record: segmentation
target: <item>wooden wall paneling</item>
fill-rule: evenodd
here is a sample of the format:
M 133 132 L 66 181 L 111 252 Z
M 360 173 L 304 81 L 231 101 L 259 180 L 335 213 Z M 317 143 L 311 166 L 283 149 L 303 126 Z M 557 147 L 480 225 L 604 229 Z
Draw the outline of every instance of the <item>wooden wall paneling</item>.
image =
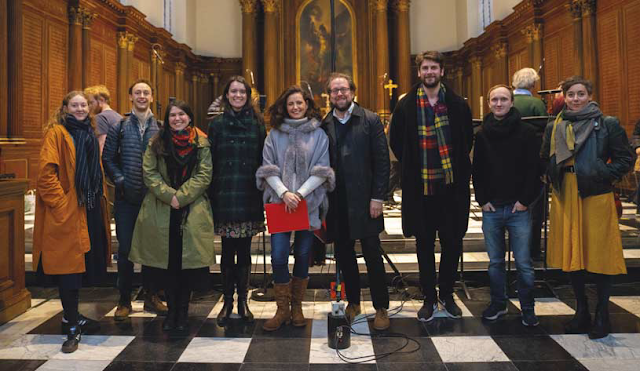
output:
M 46 99 L 48 98 L 48 87 L 44 82 L 43 76 L 44 74 L 43 67 L 45 51 L 43 41 L 46 40 L 45 35 L 45 18 L 38 14 L 35 14 L 28 8 L 24 6 L 22 18 L 23 29 L 22 50 L 22 66 L 23 70 L 22 91 L 22 124 L 23 134 L 28 138 L 37 138 L 41 136 L 42 132 L 41 128 L 45 120 Z
M 47 110 L 45 113 L 45 120 L 60 106 L 63 98 L 67 92 L 67 87 L 68 41 L 67 37 L 68 33 L 68 25 L 58 23 L 58 21 L 47 20 L 48 42 L 46 46 L 47 50 L 47 61 L 46 65 L 47 69 L 48 100 Z M 41 127 L 40 125 L 36 138 L 41 135 Z M 83 71 L 73 71 L 81 76 Z
M 620 55 L 621 51 L 620 38 L 620 21 L 621 15 L 620 8 L 615 8 L 598 15 L 598 23 L 597 28 L 599 52 L 600 90 L 600 106 L 603 112 L 608 115 L 619 116 L 622 114 L 621 107 L 621 89 L 622 77 L 620 72 L 622 68 Z
M 92 41 L 91 46 L 91 62 L 92 66 L 91 71 L 90 85 L 104 84 L 105 80 L 105 65 L 104 46 L 101 42 L 97 41 Z
M 118 100 L 117 93 L 118 95 L 117 86 L 117 51 L 114 39 L 113 45 L 109 45 L 105 44 L 103 49 L 104 53 L 104 83 L 107 87 L 110 92 L 111 98 L 111 105 L 114 110 L 118 110 L 117 104 Z
M 640 60 L 640 30 L 640 1 L 628 2 L 624 7 L 622 13 L 623 32 L 622 33 L 622 43 L 624 47 L 623 62 L 624 60 L 622 74 L 627 77 L 623 80 L 626 86 L 623 102 L 623 108 L 627 113 L 627 118 L 625 124 L 629 134 L 637 121 L 640 120 L 640 69 L 637 67 Z M 631 69 L 630 66 L 637 66 Z
M 561 79 L 562 71 L 561 67 L 560 54 L 561 43 L 560 35 L 557 34 L 551 37 L 545 38 L 544 43 L 545 72 L 544 76 L 545 80 L 545 85 L 549 88 L 555 88 Z
M 7 0 L 0 0 L 0 142 L 6 141 L 8 136 L 8 107 L 7 107 L 9 91 L 8 74 L 8 67 L 9 57 L 8 53 L 9 35 L 8 7 Z M 2 173 L 2 166 L 0 160 L 0 173 Z

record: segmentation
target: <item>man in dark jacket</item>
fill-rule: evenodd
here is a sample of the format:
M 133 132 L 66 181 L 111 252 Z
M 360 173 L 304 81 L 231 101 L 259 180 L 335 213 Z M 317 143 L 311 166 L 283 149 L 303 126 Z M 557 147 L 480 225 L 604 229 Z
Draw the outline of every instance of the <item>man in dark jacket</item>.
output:
M 518 296 L 521 304 L 522 322 L 525 326 L 537 326 L 539 322 L 534 312 L 533 288 L 535 276 L 530 255 L 531 216 L 529 208 L 538 195 L 539 188 L 538 169 L 535 165 L 538 161 L 539 147 L 533 127 L 521 121 L 519 110 L 514 107 L 514 91 L 504 85 L 498 85 L 488 90 L 490 114 L 486 116 L 480 130 L 477 134 L 474 148 L 473 181 L 476 201 L 482 208 L 483 221 L 482 226 L 487 252 L 490 258 L 489 273 L 491 293 L 491 303 L 483 313 L 483 319 L 494 320 L 507 313 L 505 257 L 506 250 L 505 229 L 509 232 L 509 242 L 515 258 L 518 275 Z
M 444 73 L 442 54 L 433 50 L 417 55 L 418 74 L 422 81 L 414 86 L 395 108 L 390 126 L 390 147 L 401 164 L 403 194 L 402 199 L 402 220 L 403 232 L 406 237 L 415 236 L 420 275 L 420 281 L 425 299 L 418 315 L 420 321 L 431 321 L 437 307 L 435 258 L 434 254 L 436 231 L 439 238 L 442 252 L 439 273 L 440 301 L 449 317 L 460 318 L 462 313 L 453 298 L 453 287 L 456 279 L 458 263 L 462 249 L 462 242 L 468 226 L 470 199 L 469 185 L 471 169 L 469 154 L 472 146 L 473 136 L 471 112 L 466 102 L 440 81 Z
M 109 128 L 103 152 L 103 165 L 106 173 L 116 187 L 115 211 L 116 231 L 119 245 L 118 250 L 118 272 L 117 285 L 120 292 L 120 300 L 114 316 L 116 320 L 125 320 L 131 312 L 131 298 L 133 271 L 133 263 L 128 260 L 135 223 L 147 189 L 143 182 L 142 166 L 143 155 L 151 138 L 158 132 L 159 126 L 150 108 L 153 98 L 153 91 L 149 82 L 145 80 L 137 80 L 129 89 L 130 99 L 133 105 L 133 110 L 120 123 Z M 166 314 L 167 308 L 159 299 L 156 292 L 145 283 L 146 296 L 144 305 L 144 309 L 159 314 Z
M 376 311 L 373 327 L 377 330 L 387 329 L 390 323 L 387 312 L 389 299 L 385 277 L 385 268 L 382 260 L 379 233 L 384 230 L 384 222 L 382 214 L 383 201 L 387 191 L 389 175 L 389 157 L 386 139 L 381 121 L 375 113 L 362 108 L 353 101 L 355 95 L 356 87 L 350 76 L 343 74 L 331 74 L 327 88 L 333 108 L 323 120 L 322 126 L 329 138 L 330 163 L 336 174 L 336 190 L 329 195 L 330 204 L 327 219 L 328 234 L 335 243 L 335 252 L 338 265 L 343 275 L 349 304 L 346 310 L 347 319 L 351 320 L 361 313 L 359 274 L 354 247 L 356 240 L 360 240 L 364 257 L 366 262 L 373 305 Z

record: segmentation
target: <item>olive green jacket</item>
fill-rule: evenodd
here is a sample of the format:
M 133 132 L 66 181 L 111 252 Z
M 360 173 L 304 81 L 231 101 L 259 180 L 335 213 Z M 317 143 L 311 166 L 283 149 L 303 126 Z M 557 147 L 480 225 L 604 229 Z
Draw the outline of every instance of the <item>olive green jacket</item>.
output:
M 164 269 L 168 269 L 169 243 L 169 227 L 172 196 L 176 196 L 181 206 L 190 205 L 190 209 L 183 234 L 182 269 L 191 269 L 205 267 L 215 264 L 213 222 L 211 207 L 206 192 L 212 178 L 212 164 L 209 141 L 204 137 L 199 135 L 197 151 L 198 164 L 194 168 L 190 178 L 177 190 L 171 188 L 169 180 L 167 166 L 163 157 L 154 155 L 150 144 L 144 154 L 143 165 L 143 180 L 149 190 L 144 199 L 136 222 L 129 259 L 133 262 L 148 266 Z

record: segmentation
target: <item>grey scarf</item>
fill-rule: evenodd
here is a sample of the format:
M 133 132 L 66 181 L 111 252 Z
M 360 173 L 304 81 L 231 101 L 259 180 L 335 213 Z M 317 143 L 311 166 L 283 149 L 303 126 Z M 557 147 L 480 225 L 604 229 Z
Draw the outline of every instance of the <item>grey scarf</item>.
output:
M 282 171 L 283 171 L 282 178 L 284 185 L 298 187 L 302 184 L 298 184 L 297 180 L 305 180 L 309 177 L 308 170 L 308 163 L 307 154 L 304 147 L 298 143 L 300 134 L 314 131 L 321 124 L 315 119 L 310 119 L 306 118 L 294 120 L 294 119 L 285 118 L 278 130 L 288 134 L 289 143 L 285 153 L 285 164 L 292 164 L 294 172 L 290 172 L 288 166 L 283 166 Z
M 580 111 L 564 111 L 563 115 L 563 119 L 557 126 L 555 136 L 555 146 L 556 164 L 559 164 L 568 159 L 578 152 L 589 136 L 595 127 L 595 122 L 603 115 L 597 103 L 592 101 Z M 572 128 L 575 140 L 573 150 L 569 149 L 567 141 L 567 127 L 569 124 Z

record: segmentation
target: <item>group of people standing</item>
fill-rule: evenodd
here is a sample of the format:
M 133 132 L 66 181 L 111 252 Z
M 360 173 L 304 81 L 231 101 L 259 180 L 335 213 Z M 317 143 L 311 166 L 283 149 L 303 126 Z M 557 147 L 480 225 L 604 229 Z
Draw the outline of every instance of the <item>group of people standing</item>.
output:
M 591 83 L 579 78 L 568 79 L 563 86 L 567 105 L 546 131 L 541 150 L 532 129 L 521 120 L 513 89 L 502 84 L 488 90 L 490 111 L 474 141 L 471 112 L 466 101 L 440 80 L 444 77 L 443 54 L 430 51 L 417 55 L 419 81 L 397 105 L 389 127 L 389 144 L 379 116 L 355 103 L 356 85 L 350 76 L 336 72 L 328 78 L 327 91 L 333 108 L 323 119 L 310 93 L 296 84 L 286 89 L 269 109 L 271 129 L 267 136 L 262 115 L 255 107 L 250 85 L 240 76 L 231 77 L 222 94 L 223 113 L 211 121 L 206 134 L 195 127 L 190 105 L 178 99 L 169 103 L 162 123 L 150 111 L 154 91 L 148 81 L 138 80 L 128 89 L 133 110 L 123 118 L 109 108 L 109 93 L 103 86 L 68 93 L 45 130 L 38 181 L 33 261 L 41 278 L 53 279 L 59 288 L 64 311 L 63 326 L 67 336 L 62 352 L 76 351 L 82 333 L 100 324 L 78 313 L 78 288 L 99 281 L 110 261 L 110 233 L 105 174 L 115 187 L 115 217 L 118 242 L 118 286 L 120 297 L 114 320 L 125 320 L 131 313 L 133 263 L 141 263 L 146 309 L 165 316 L 163 330 L 187 332 L 190 292 L 206 288 L 210 266 L 215 263 L 214 233 L 222 237 L 221 267 L 224 304 L 216 320 L 222 327 L 229 322 L 237 292 L 237 311 L 243 321 L 254 321 L 247 302 L 252 237 L 264 230 L 264 203 L 283 203 L 289 213 L 306 201 L 310 230 L 271 234 L 271 256 L 277 311 L 262 327 L 271 332 L 286 324 L 305 326 L 302 303 L 309 279 L 309 256 L 317 230 L 324 221 L 344 280 L 348 302 L 345 315 L 351 320 L 361 313 L 359 274 L 354 243 L 359 240 L 366 263 L 375 314 L 372 326 L 379 331 L 389 328 L 389 298 L 379 236 L 384 229 L 382 206 L 389 188 L 389 146 L 400 164 L 403 189 L 402 224 L 404 236 L 415 238 L 424 302 L 417 319 L 430 322 L 439 306 L 451 319 L 463 315 L 452 295 L 469 216 L 471 175 L 483 215 L 483 229 L 490 260 L 491 302 L 482 316 L 491 321 L 506 313 L 504 260 L 506 228 L 516 260 L 523 325 L 537 326 L 532 291 L 534 276 L 530 254 L 530 205 L 540 198 L 540 176 L 552 185 L 552 202 L 549 264 L 569 272 L 578 303 L 576 315 L 566 329 L 573 332 L 589 331 L 591 323 L 584 289 L 586 272 L 595 273 L 599 299 L 590 337 L 602 337 L 609 333 L 607 305 L 612 275 L 626 273 L 610 183 L 627 173 L 633 160 L 624 131 L 615 118 L 603 116 L 595 102 L 591 102 Z M 437 280 L 434 254 L 436 235 L 442 250 Z M 295 262 L 292 274 L 288 267 L 292 233 Z M 547 162 L 547 172 L 540 170 L 540 158 Z M 163 289 L 167 307 L 157 296 Z

